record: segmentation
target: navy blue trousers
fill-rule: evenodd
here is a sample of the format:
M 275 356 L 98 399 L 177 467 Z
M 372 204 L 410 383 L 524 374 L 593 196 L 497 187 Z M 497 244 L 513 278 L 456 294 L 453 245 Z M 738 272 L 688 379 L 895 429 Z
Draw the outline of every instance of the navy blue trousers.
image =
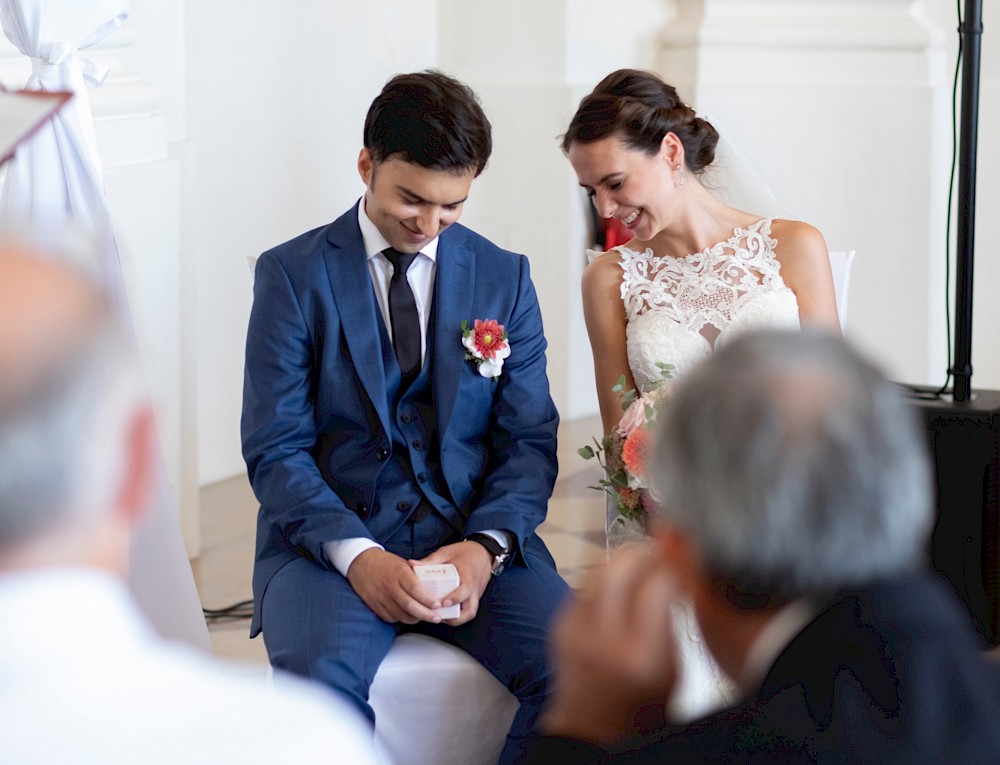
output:
M 512 566 L 487 585 L 475 620 L 457 627 L 419 622 L 415 625 L 387 624 L 366 606 L 343 575 L 301 558 L 284 565 L 270 580 L 261 604 L 263 637 L 272 666 L 321 682 L 347 696 L 374 724 L 374 714 L 368 703 L 369 686 L 397 634 L 409 630 L 437 637 L 466 651 L 494 675 L 520 702 L 501 757 L 500 763 L 518 763 L 525 742 L 534 735 L 537 719 L 548 692 L 551 677 L 546 658 L 546 640 L 551 619 L 570 592 L 543 543 L 535 536 L 524 549 L 527 566 Z M 405 558 L 419 558 L 459 538 L 433 513 L 416 524 L 406 524 L 384 547 Z

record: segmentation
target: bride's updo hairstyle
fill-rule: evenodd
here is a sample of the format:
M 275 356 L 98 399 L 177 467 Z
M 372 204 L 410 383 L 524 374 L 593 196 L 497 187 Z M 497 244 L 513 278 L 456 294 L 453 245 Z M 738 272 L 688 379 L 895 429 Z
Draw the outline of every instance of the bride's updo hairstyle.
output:
M 654 73 L 632 69 L 622 69 L 609 74 L 581 102 L 562 140 L 562 150 L 567 153 L 573 143 L 588 143 L 617 135 L 627 147 L 654 156 L 659 152 L 663 137 L 669 132 L 673 132 L 684 146 L 687 170 L 700 175 L 714 159 L 719 135 L 713 126 L 680 100 L 674 87 L 664 82 Z

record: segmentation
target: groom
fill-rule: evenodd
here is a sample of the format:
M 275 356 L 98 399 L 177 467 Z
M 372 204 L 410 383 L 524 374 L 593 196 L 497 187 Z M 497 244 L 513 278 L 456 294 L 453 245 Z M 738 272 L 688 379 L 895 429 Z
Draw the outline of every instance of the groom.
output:
M 472 183 L 484 168 L 491 152 L 491 127 L 471 89 L 444 74 L 430 71 L 391 78 L 369 109 L 357 168 L 366 187 L 362 200 L 340 218 L 262 254 L 256 267 L 255 294 L 247 341 L 242 436 L 249 476 L 260 505 L 253 584 L 256 607 L 250 635 L 263 634 L 271 665 L 324 682 L 347 695 L 372 720 L 367 690 L 396 635 L 415 630 L 450 642 L 470 653 L 521 701 L 502 758 L 513 762 L 522 740 L 532 731 L 550 680 L 543 647 L 550 618 L 568 592 L 535 528 L 543 521 L 556 473 L 557 414 L 549 395 L 541 318 L 526 257 L 505 251 L 457 223 Z M 413 563 L 454 563 L 461 585 L 445 597 L 433 598 L 419 585 Z M 459 605 L 459 617 L 441 619 L 435 609 Z

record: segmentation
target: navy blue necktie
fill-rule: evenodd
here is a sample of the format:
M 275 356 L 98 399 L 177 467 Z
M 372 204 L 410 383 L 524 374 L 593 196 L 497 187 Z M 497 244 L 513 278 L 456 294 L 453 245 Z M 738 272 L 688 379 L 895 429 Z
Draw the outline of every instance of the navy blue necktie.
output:
M 414 380 L 419 371 L 421 356 L 421 329 L 415 299 L 405 273 L 419 253 L 402 253 L 391 247 L 382 252 L 393 265 L 394 272 L 389 285 L 389 311 L 392 328 L 393 344 L 405 387 Z

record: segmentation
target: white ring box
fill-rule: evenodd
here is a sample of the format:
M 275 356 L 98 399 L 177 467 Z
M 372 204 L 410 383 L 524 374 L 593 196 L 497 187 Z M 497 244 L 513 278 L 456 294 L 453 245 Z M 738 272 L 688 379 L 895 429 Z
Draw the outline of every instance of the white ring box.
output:
M 413 570 L 425 590 L 433 597 L 442 598 L 456 589 L 460 582 L 457 568 L 450 563 L 442 564 L 419 564 L 413 566 Z M 448 607 L 443 607 L 435 610 L 441 619 L 451 619 L 460 617 L 460 604 L 456 603 Z

